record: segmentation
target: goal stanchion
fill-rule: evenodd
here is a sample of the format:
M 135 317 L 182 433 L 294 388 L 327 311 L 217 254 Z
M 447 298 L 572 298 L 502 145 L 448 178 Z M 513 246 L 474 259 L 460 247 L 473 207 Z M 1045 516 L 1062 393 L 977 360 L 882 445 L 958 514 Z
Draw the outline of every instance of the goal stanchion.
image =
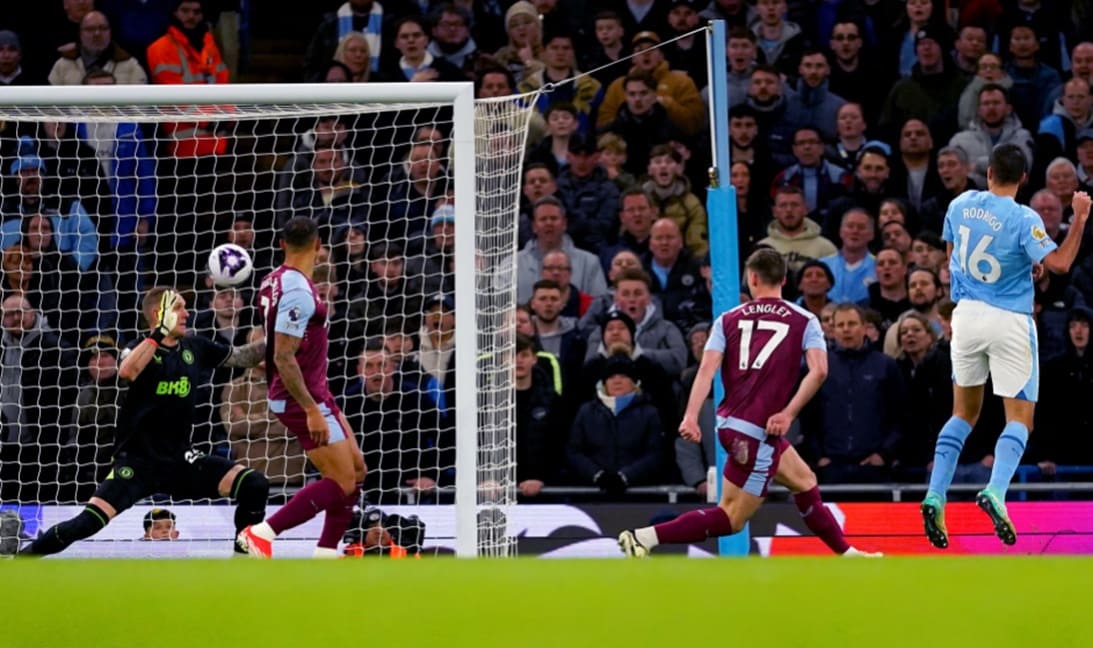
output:
M 405 503 L 408 493 L 432 524 L 436 545 L 462 555 L 510 556 L 516 548 L 505 527 L 507 507 L 515 503 L 513 320 L 520 167 L 532 102 L 517 97 L 474 102 L 470 83 L 180 86 L 85 86 L 8 88 L 0 99 L 0 142 L 4 310 L 21 313 L 18 331 L 5 333 L 4 378 L 21 389 L 6 389 L 0 448 L 0 503 L 38 505 L 44 521 L 60 506 L 82 504 L 108 472 L 119 404 L 125 395 L 115 376 L 121 348 L 141 335 L 140 294 L 154 285 L 174 284 L 187 296 L 192 333 L 239 345 L 255 334 L 254 288 L 279 261 L 277 230 L 291 216 L 306 215 L 320 222 L 325 250 L 313 280 L 331 310 L 330 382 L 362 444 L 370 470 L 364 491 L 370 502 L 385 507 Z M 201 452 L 227 456 L 266 471 L 276 490 L 291 491 L 314 477 L 299 448 L 268 412 L 262 371 L 216 369 L 208 386 L 197 387 L 193 446 Z M 251 279 L 235 290 L 209 285 L 203 263 L 214 246 L 227 241 L 248 249 L 255 266 Z M 180 514 L 181 541 L 198 543 L 206 526 L 228 538 L 233 530 Z

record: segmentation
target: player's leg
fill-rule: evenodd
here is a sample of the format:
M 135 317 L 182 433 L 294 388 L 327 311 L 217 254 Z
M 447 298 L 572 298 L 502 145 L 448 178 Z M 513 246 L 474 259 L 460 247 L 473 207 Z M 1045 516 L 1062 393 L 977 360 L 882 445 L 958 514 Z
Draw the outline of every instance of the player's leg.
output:
M 168 488 L 168 493 L 180 499 L 195 499 L 221 497 L 229 497 L 237 502 L 234 518 L 235 528 L 232 545 L 235 553 L 246 554 L 247 550 L 234 540 L 245 527 L 262 522 L 268 500 L 269 484 L 263 473 L 218 456 L 202 456 L 176 470 L 175 478 Z
M 992 346 L 990 357 L 990 369 L 996 394 L 1003 397 L 1006 425 L 996 442 L 991 476 L 987 487 L 976 495 L 976 504 L 990 517 L 996 533 L 1005 544 L 1010 545 L 1016 543 L 1016 532 L 1006 510 L 1005 499 L 1009 485 L 1024 453 L 1032 426 L 1039 385 L 1038 347 L 1035 324 L 1030 316 L 1010 313 L 1007 324 Z
M 345 494 L 341 501 L 334 504 L 326 510 L 323 527 L 313 557 L 322 558 L 336 557 L 338 545 L 352 519 L 353 507 L 357 504 L 365 473 L 363 457 L 356 439 L 343 414 L 334 407 L 335 411 L 331 425 L 340 425 L 344 431 L 345 443 L 341 444 L 341 450 L 347 454 L 353 468 L 354 487 L 350 493 Z
M 644 557 L 657 545 L 663 543 L 673 544 L 699 542 L 711 537 L 730 535 L 741 530 L 764 500 L 771 479 L 777 471 L 781 450 L 778 446 L 762 442 L 737 431 L 725 429 L 719 431 L 719 439 L 729 453 L 729 460 L 725 462 L 722 496 L 719 506 L 687 512 L 666 523 L 624 531 L 619 535 L 619 545 L 625 554 L 632 557 Z
M 114 517 L 131 507 L 134 503 L 152 492 L 130 464 L 115 464 L 114 468 L 78 515 L 48 529 L 20 551 L 19 556 L 44 556 L 61 552 L 75 542 L 89 538 L 104 528 Z
M 836 554 L 851 556 L 877 556 L 881 555 L 861 551 L 854 548 L 847 542 L 840 526 L 822 501 L 815 474 L 789 443 L 781 439 L 785 445 L 774 481 L 788 488 L 806 526 Z

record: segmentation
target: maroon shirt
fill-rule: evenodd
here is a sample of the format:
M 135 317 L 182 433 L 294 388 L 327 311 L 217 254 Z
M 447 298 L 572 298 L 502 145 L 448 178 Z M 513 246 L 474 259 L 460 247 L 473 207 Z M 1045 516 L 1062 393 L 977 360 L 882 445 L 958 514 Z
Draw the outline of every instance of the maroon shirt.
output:
M 283 383 L 273 360 L 275 351 L 275 332 L 303 339 L 295 355 L 308 391 L 318 404 L 332 399 L 327 379 L 328 335 L 327 307 L 319 297 L 312 281 L 296 269 L 282 265 L 264 278 L 258 292 L 259 307 L 264 319 L 264 328 L 267 342 L 266 353 L 266 366 L 268 385 L 268 397 L 270 401 L 285 401 L 288 409 L 300 409 L 288 392 Z

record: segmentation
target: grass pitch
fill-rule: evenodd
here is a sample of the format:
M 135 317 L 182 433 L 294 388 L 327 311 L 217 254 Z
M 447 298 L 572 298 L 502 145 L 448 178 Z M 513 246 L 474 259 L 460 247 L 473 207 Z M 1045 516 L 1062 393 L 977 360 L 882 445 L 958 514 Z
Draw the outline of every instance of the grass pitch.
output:
M 709 645 L 730 646 L 1093 646 L 1093 614 L 1089 605 L 1093 576 L 1093 558 L 902 558 L 868 559 L 804 558 L 699 560 L 663 557 L 642 561 L 516 559 L 508 561 L 461 561 L 456 559 L 304 561 L 6 561 L 0 564 L 0 607 L 4 618 L 0 648 L 92 646 L 270 647 L 431 646 L 654 646 L 668 648 Z

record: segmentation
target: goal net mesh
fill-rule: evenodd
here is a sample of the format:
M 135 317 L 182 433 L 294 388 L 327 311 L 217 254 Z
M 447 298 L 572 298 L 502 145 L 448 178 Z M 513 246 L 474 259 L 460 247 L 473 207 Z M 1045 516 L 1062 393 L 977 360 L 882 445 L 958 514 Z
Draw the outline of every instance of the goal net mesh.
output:
M 190 333 L 238 346 L 262 334 L 254 293 L 262 278 L 281 262 L 277 232 L 290 217 L 303 215 L 319 222 L 323 246 L 313 280 L 330 311 L 329 383 L 362 447 L 369 470 L 363 498 L 384 511 L 419 515 L 426 524 L 427 545 L 444 550 L 454 547 L 455 390 L 474 389 L 477 400 L 478 554 L 509 555 L 515 544 L 505 528 L 505 508 L 514 502 L 513 323 L 519 179 L 530 99 L 481 100 L 475 106 L 475 196 L 456 186 L 453 173 L 453 111 L 450 104 L 380 104 L 0 106 L 3 332 L 0 362 L 0 506 L 21 506 L 32 530 L 70 516 L 109 474 L 119 410 L 127 393 L 117 374 L 120 352 L 148 332 L 139 308 L 144 290 L 161 285 L 179 288 L 188 302 Z M 266 472 L 272 485 L 271 511 L 317 474 L 294 439 L 267 409 L 265 372 L 221 367 L 193 389 L 196 398 L 192 443 L 199 452 L 226 457 Z M 201 554 L 200 540 L 223 541 L 233 536 L 229 507 L 191 507 L 209 500 L 180 501 L 154 493 L 96 537 L 141 538 L 144 506 L 177 507 L 176 524 L 188 555 Z M 474 264 L 478 328 L 475 348 L 477 385 L 455 385 L 455 264 Z M 255 265 L 251 277 L 236 289 L 213 286 L 205 261 L 216 244 L 237 243 L 249 251 Z M 454 253 L 454 204 L 475 201 L 475 255 L 457 258 Z M 317 537 L 316 529 L 301 528 L 299 542 Z M 223 544 L 210 552 L 227 555 Z

